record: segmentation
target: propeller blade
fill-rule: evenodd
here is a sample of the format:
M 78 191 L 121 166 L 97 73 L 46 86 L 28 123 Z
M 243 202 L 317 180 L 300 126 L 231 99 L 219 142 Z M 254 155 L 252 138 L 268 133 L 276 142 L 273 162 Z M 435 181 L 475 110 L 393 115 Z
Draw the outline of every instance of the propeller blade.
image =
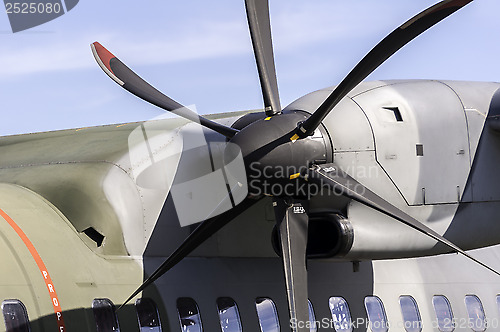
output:
M 299 134 L 303 137 L 311 135 L 333 108 L 355 87 L 386 60 L 409 42 L 431 27 L 463 7 L 474 0 L 444 0 L 420 13 L 399 27 L 377 44 L 353 69 L 326 99 L 310 117 L 299 126 Z
M 99 43 L 95 41 L 91 46 L 94 57 L 101 68 L 107 75 L 123 88 L 140 98 L 152 104 L 189 120 L 199 123 L 203 126 L 213 130 L 229 138 L 233 137 L 238 132 L 236 129 L 225 126 L 200 116 L 162 93 L 149 84 L 124 64 L 116 57 Z
M 382 198 L 368 189 L 344 172 L 334 164 L 326 164 L 310 169 L 308 176 L 309 181 L 313 181 L 327 186 L 332 190 L 340 194 L 350 198 L 374 209 L 407 225 L 424 234 L 447 246 L 456 252 L 461 254 L 477 263 L 498 275 L 500 275 L 497 271 L 471 256 L 454 244 L 417 220 Z
M 278 198 L 273 201 L 276 221 L 279 227 L 283 262 L 290 316 L 290 322 L 309 322 L 308 296 L 307 272 L 306 265 L 306 252 L 308 233 L 308 217 L 302 203 L 297 201 L 289 204 L 283 199 Z M 297 325 L 303 327 L 294 329 L 294 332 L 309 332 L 309 328 L 306 328 L 307 324 L 291 324 L 292 326 Z
M 269 13 L 269 7 L 268 0 L 245 0 L 247 18 L 249 26 L 253 47 L 258 69 L 260 82 L 264 101 L 266 115 L 271 116 L 281 112 L 278 88 L 275 67 Z
M 143 283 L 117 310 L 121 309 L 123 307 L 133 298 L 173 267 L 210 237 L 235 218 L 252 206 L 259 200 L 256 199 L 247 198 L 234 208 L 223 213 L 215 217 L 206 220 L 199 225 L 184 241 Z

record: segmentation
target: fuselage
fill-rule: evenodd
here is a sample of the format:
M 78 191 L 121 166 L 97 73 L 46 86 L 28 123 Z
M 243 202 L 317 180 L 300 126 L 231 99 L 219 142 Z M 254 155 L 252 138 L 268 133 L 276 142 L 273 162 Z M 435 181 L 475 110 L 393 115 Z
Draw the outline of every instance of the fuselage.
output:
M 151 122 L 7 137 L 0 144 L 3 160 L 0 164 L 0 209 L 4 211 L 0 243 L 7 252 L 1 257 L 6 271 L 0 279 L 2 299 L 23 302 L 33 331 L 96 331 L 96 323 L 111 328 L 113 316 L 106 313 L 105 299 L 121 304 L 188 235 L 194 226 L 180 227 L 184 212 L 176 210 L 175 186 L 212 173 L 215 161 L 223 156 L 222 149 L 197 150 L 196 158 L 182 152 L 203 145 L 183 140 L 182 132 L 198 130 L 176 120 L 158 120 Z M 475 249 L 470 254 L 496 269 L 500 269 L 499 224 L 495 213 L 500 207 L 496 166 L 500 160 L 500 139 L 490 119 L 500 113 L 499 83 L 481 83 L 426 81 L 387 81 L 362 83 L 330 113 L 323 123 L 335 163 L 365 186 L 464 249 Z M 405 331 L 400 296 L 411 296 L 417 304 L 423 331 L 438 331 L 438 320 L 433 304 L 434 296 L 445 295 L 451 306 L 457 329 L 468 330 L 470 321 L 465 302 L 466 295 L 475 295 L 481 300 L 490 329 L 498 329 L 499 312 L 496 297 L 500 292 L 500 278 L 487 270 L 457 254 L 447 254 L 448 249 L 414 230 L 362 205 L 324 193 L 313 198 L 312 209 L 328 209 L 343 216 L 352 229 L 352 242 L 341 255 L 308 261 L 309 297 L 321 330 L 332 331 L 340 328 L 346 313 L 340 306 L 328 306 L 342 297 L 349 306 L 351 319 L 359 331 L 369 329 L 365 305 L 366 297 L 376 296 L 382 301 L 390 331 Z M 154 317 L 148 328 L 159 332 L 158 320 L 164 331 L 196 331 L 201 324 L 205 332 L 221 330 L 221 320 L 227 319 L 227 327 L 239 320 L 244 331 L 258 331 L 265 323 L 272 328 L 274 313 L 283 331 L 290 325 L 282 267 L 271 242 L 274 220 L 270 199 L 264 199 L 240 216 L 138 297 L 152 299 L 156 306 L 137 311 L 133 304 L 123 308 L 117 315 L 121 331 L 139 331 L 141 315 Z M 285 110 L 312 112 L 332 89 L 323 89 L 291 103 Z M 221 135 L 205 130 L 202 136 L 209 142 L 225 142 Z M 231 125 L 244 114 L 216 116 L 221 123 Z M 270 311 L 269 300 L 273 300 L 277 312 Z M 235 315 L 231 303 L 236 303 L 239 315 Z M 218 196 L 214 189 L 205 195 Z M 267 316 L 267 324 L 258 319 Z

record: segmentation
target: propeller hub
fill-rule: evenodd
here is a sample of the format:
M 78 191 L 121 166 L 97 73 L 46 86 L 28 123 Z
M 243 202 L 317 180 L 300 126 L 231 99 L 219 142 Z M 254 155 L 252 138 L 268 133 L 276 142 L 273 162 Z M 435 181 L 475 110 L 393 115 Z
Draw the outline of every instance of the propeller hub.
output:
M 233 160 L 237 153 L 235 146 L 239 147 L 245 163 L 249 192 L 258 195 L 264 194 L 276 196 L 303 197 L 307 196 L 307 191 L 303 180 L 300 175 L 305 174 L 309 166 L 313 163 L 319 163 L 328 162 L 331 157 L 331 146 L 323 129 L 318 129 L 314 135 L 304 138 L 300 138 L 296 135 L 297 125 L 308 118 L 308 114 L 301 111 L 291 111 L 282 114 L 257 120 L 239 131 L 229 142 L 234 144 L 229 144 L 225 152 L 226 161 Z

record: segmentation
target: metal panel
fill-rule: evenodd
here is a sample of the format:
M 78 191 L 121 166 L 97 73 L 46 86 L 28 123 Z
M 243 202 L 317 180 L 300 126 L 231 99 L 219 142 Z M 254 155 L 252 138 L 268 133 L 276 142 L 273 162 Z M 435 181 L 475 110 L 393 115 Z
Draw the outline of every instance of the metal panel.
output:
M 349 98 L 344 98 L 338 105 L 336 109 L 329 114 L 323 121 L 323 122 L 331 136 L 333 143 L 335 153 L 340 152 L 347 152 L 373 150 L 375 149 L 372 130 L 366 116 L 357 104 Z
M 462 103 L 454 91 L 442 83 L 431 81 L 412 81 L 383 87 L 369 91 L 354 98 L 367 115 L 374 133 L 377 160 L 391 178 L 409 205 L 448 203 L 457 202 L 463 192 L 470 169 L 469 149 L 466 119 Z M 396 106 L 403 121 L 399 121 L 395 115 L 390 113 Z
M 347 97 L 342 100 L 328 116 L 323 120 L 323 124 L 326 128 L 333 142 L 334 152 L 346 152 L 374 150 L 374 145 L 373 134 L 366 116 L 358 105 L 350 98 Z M 309 94 L 291 103 L 285 110 L 302 110 L 312 113 L 324 101 L 331 91 L 329 90 L 320 90 Z M 373 84 L 363 83 L 357 88 L 358 93 L 372 87 L 375 83 L 379 86 L 384 83 L 378 82 L 370 82 Z
M 451 81 L 443 81 L 443 83 L 447 85 L 455 91 L 459 97 L 464 107 L 466 112 L 470 146 L 471 164 L 474 159 L 486 117 L 488 113 L 492 97 L 496 90 L 500 87 L 498 83 L 486 82 L 473 82 Z
M 497 170 L 500 163 L 500 136 L 493 126 L 491 126 L 491 119 L 500 116 L 500 89 L 496 91 L 491 100 L 487 115 L 490 120 L 486 120 L 486 123 L 481 134 L 474 160 L 471 174 L 469 178 L 468 188 L 472 193 L 472 197 L 474 202 L 492 201 L 496 201 L 500 199 L 500 193 L 497 185 L 500 180 L 500 174 Z

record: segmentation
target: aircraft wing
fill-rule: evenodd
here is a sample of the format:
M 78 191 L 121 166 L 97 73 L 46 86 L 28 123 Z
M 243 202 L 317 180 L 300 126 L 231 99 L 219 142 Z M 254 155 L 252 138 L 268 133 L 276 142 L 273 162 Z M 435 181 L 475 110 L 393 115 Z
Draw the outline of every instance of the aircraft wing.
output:
M 182 147 L 179 136 L 180 128 L 188 124 L 187 120 L 175 118 L 159 120 L 111 125 L 10 136 L 0 138 L 0 181 L 21 186 L 38 193 L 57 208 L 73 225 L 78 232 L 89 236 L 81 236 L 87 245 L 102 254 L 117 255 L 141 255 L 151 234 L 171 185 L 172 178 L 175 174 Z M 248 112 L 234 112 L 208 117 L 230 125 L 240 116 Z M 213 132 L 209 135 L 220 135 Z

